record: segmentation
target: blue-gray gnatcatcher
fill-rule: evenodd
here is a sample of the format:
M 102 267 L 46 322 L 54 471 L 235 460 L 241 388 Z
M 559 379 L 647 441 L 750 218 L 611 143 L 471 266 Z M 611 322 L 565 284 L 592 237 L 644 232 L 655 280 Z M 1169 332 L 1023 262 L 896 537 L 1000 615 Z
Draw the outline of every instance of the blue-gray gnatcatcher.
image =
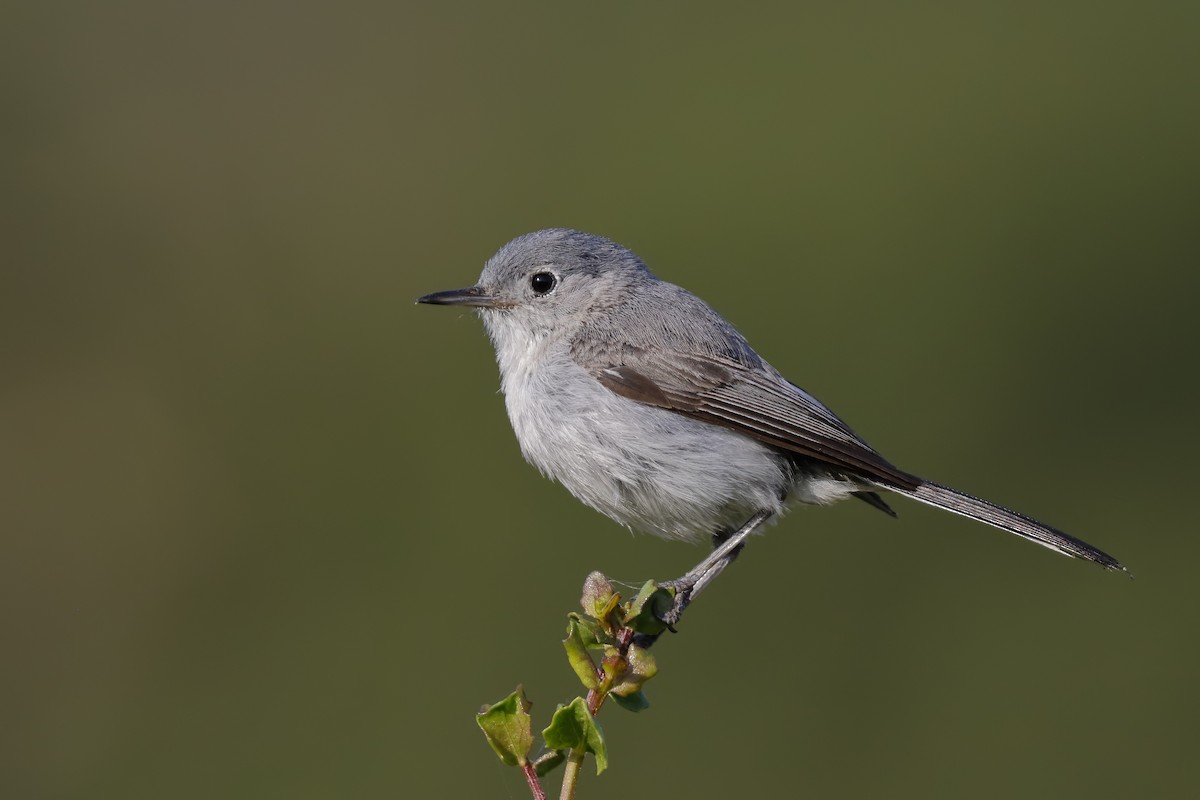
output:
M 526 459 L 581 500 L 621 524 L 669 538 L 695 540 L 711 536 L 716 548 L 706 560 L 676 582 L 675 620 L 689 601 L 735 557 L 749 533 L 794 501 L 822 505 L 853 496 L 895 516 L 878 492 L 885 490 L 992 525 L 1066 555 L 1092 561 L 1112 570 L 1125 569 L 1115 558 L 1056 529 L 1009 510 L 918 477 L 893 466 L 812 395 L 787 380 L 756 353 L 732 325 L 700 299 L 680 287 L 657 279 L 633 252 L 602 237 L 565 229 L 549 229 L 521 236 L 506 244 L 487 262 L 476 286 L 426 295 L 417 302 L 477 308 L 495 347 L 509 417 Z

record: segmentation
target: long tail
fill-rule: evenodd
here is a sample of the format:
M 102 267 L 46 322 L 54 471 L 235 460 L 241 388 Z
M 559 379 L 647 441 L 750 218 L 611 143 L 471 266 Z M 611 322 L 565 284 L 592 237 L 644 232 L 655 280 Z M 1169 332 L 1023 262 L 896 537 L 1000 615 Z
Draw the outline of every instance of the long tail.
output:
M 911 489 L 888 486 L 889 490 L 926 504 L 946 510 L 987 524 L 1022 537 L 1065 555 L 1094 562 L 1110 570 L 1127 572 L 1126 568 L 1116 559 L 1100 550 L 1063 532 L 1020 514 L 989 502 L 932 482 L 926 481 Z

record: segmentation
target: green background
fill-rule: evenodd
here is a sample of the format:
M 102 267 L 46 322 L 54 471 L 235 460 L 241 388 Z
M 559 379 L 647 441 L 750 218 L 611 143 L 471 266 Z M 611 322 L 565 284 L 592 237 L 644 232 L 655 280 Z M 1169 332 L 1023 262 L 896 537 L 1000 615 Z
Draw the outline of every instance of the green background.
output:
M 579 797 L 1186 797 L 1198 792 L 1196 364 L 1200 190 L 1200 4 L 1190 3 L 823 3 L 729 7 L 725 4 L 112 3 L 8 3 L 0 33 L 0 463 L 1 795 L 13 798 L 524 797 L 524 784 L 489 751 L 471 715 L 523 682 L 540 725 L 578 689 L 558 643 L 586 572 L 596 568 L 626 582 L 677 576 L 704 550 L 628 534 L 525 466 L 506 420 L 489 344 L 470 313 L 411 305 L 420 293 L 472 284 L 487 256 L 513 235 L 560 224 L 602 233 L 637 250 L 657 273 L 709 299 L 781 370 L 824 400 L 898 465 L 1040 516 L 1119 556 L 1138 577 L 1134 582 L 899 499 L 897 521 L 857 503 L 795 511 L 752 546 L 660 645 L 648 713 L 603 710 L 612 768 L 597 780 L 588 766 Z

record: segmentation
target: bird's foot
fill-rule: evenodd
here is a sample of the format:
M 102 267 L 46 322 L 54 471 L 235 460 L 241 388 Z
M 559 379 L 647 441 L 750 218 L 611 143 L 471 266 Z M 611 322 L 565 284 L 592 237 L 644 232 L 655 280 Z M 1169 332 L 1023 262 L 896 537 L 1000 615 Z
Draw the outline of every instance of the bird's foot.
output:
M 658 617 L 672 633 L 676 632 L 674 627 L 678 622 L 694 596 L 694 584 L 681 578 L 659 584 L 663 588 L 673 590 L 674 600 L 672 607 Z

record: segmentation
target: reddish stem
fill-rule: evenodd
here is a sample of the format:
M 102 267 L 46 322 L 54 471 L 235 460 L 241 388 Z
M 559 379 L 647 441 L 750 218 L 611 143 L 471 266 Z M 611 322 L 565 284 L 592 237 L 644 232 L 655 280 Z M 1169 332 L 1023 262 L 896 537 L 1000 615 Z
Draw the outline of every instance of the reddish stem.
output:
M 604 696 L 599 693 L 595 690 L 589 690 L 586 699 L 587 707 L 590 714 L 594 717 L 598 714 L 599 709 L 603 702 Z
M 546 800 L 547 797 L 541 785 L 537 775 L 536 768 L 532 762 L 527 761 L 520 766 L 525 776 L 534 800 Z
M 626 658 L 634 636 L 634 631 L 629 628 L 622 628 L 617 635 L 618 653 L 622 659 Z M 602 694 L 594 690 L 589 690 L 586 699 L 587 706 L 590 714 L 595 717 L 607 696 L 607 692 Z M 602 683 L 606 676 L 602 668 L 595 667 L 597 677 Z

